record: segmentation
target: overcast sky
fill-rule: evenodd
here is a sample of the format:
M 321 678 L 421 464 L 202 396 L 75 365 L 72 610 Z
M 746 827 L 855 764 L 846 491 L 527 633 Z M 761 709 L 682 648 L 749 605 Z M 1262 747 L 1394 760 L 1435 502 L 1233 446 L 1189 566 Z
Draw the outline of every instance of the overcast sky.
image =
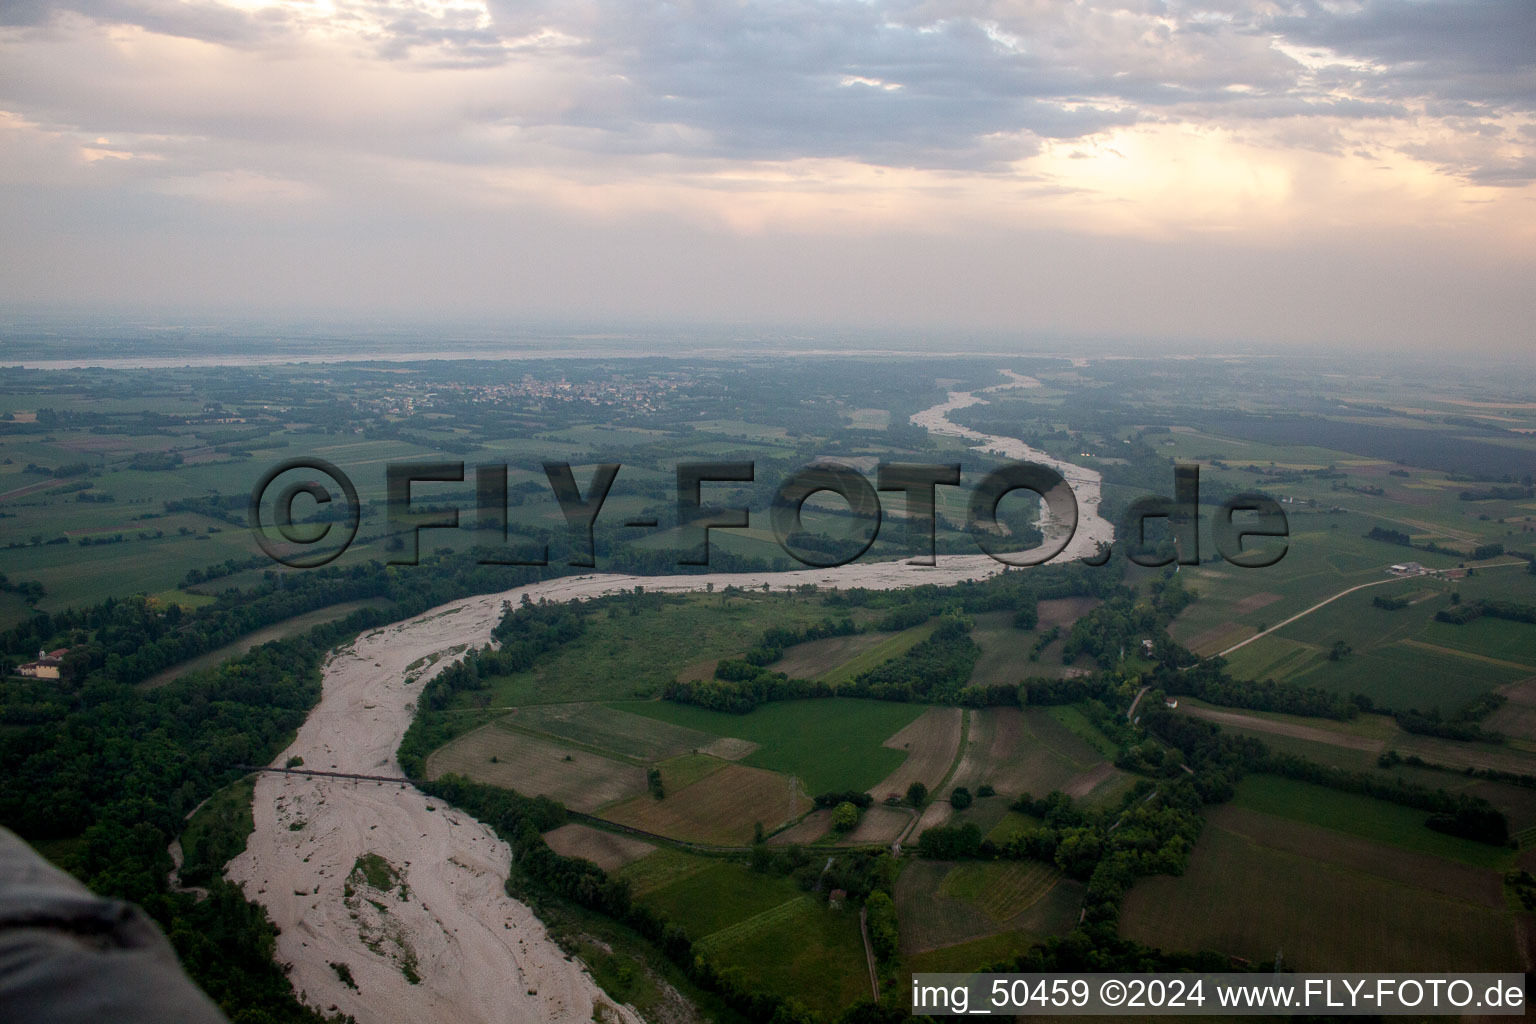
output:
M 623 0 L 0 0 L 0 305 L 471 316 L 475 315 L 969 328 L 1049 334 L 1536 350 L 1536 0 L 1129 0 L 1075 4 L 1061 0 L 809 0 L 651 3 Z

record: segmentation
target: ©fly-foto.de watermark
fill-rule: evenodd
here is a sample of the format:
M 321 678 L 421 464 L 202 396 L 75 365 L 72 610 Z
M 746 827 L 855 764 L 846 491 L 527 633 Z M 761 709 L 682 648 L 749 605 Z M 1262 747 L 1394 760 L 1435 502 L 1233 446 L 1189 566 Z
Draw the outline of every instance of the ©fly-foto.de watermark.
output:
M 910 565 L 936 564 L 937 488 L 961 486 L 959 463 L 881 462 L 873 480 L 849 465 L 821 460 L 789 473 L 778 486 L 768 510 L 773 537 L 787 554 L 805 566 L 828 569 L 855 561 L 873 546 L 884 519 L 880 493 L 902 494 Z M 256 542 L 271 559 L 296 568 L 312 568 L 332 562 L 357 539 L 363 509 L 354 483 L 342 469 L 321 458 L 298 457 L 274 465 L 252 486 L 247 517 Z M 1019 460 L 990 470 L 970 489 L 964 528 L 979 550 L 1006 566 L 1025 567 L 1050 563 L 1069 547 L 1079 527 L 1079 505 L 1071 484 L 1052 466 Z M 421 531 L 461 528 L 459 505 L 434 497 L 429 514 L 413 510 L 412 485 L 474 482 L 476 528 L 497 538 L 500 544 L 479 556 L 480 564 L 548 566 L 548 544 L 510 545 L 508 467 L 505 463 L 399 461 L 385 465 L 385 516 L 388 532 L 400 541 L 387 560 L 394 565 L 418 565 Z M 1175 464 L 1173 498 L 1148 494 L 1129 503 L 1117 535 L 1128 540 L 1125 557 L 1142 566 L 1200 564 L 1199 466 Z M 686 462 L 675 465 L 678 565 L 708 566 L 710 530 L 747 529 L 752 509 L 705 503 L 706 488 L 756 482 L 754 462 Z M 1240 493 L 1212 506 L 1210 536 L 1221 559 L 1243 568 L 1262 568 L 1278 563 L 1288 550 L 1289 524 L 1279 502 L 1261 493 Z M 596 567 L 594 527 L 622 467 L 617 463 L 596 464 L 584 494 L 568 462 L 544 462 L 542 468 L 568 529 L 571 567 Z M 1035 494 L 1052 529 L 1038 546 L 1011 551 L 998 512 L 1004 498 L 1020 490 Z M 837 495 L 847 504 L 848 536 L 829 546 L 807 531 L 803 519 L 807 500 L 823 492 Z M 1172 550 L 1147 551 L 1147 524 L 1165 519 L 1173 541 Z M 1112 557 L 1112 542 L 1105 539 L 1082 562 L 1102 566 Z M 655 517 L 626 520 L 624 527 L 657 530 L 663 524 Z M 1279 540 L 1257 549 L 1243 547 L 1247 537 Z M 342 517 L 316 515 L 339 501 L 346 511 Z M 294 507 L 308 499 L 302 521 Z

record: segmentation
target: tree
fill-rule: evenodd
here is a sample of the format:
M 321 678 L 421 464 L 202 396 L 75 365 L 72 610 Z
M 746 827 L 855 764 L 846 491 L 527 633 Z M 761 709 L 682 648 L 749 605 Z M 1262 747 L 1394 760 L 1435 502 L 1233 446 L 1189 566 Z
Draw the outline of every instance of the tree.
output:
M 846 832 L 851 830 L 858 824 L 859 814 L 857 807 L 850 802 L 843 802 L 836 807 L 832 814 L 832 827 L 839 832 Z
M 914 807 L 920 808 L 926 803 L 928 792 L 925 784 L 920 781 L 914 781 L 909 785 L 906 796 L 907 801 Z
M 972 795 L 967 787 L 956 787 L 952 792 L 950 799 L 952 807 L 957 810 L 962 810 L 970 806 L 973 801 Z
M 896 954 L 898 937 L 896 910 L 891 896 L 884 891 L 876 890 L 870 894 L 866 902 L 867 919 L 873 950 L 880 960 L 888 960 Z

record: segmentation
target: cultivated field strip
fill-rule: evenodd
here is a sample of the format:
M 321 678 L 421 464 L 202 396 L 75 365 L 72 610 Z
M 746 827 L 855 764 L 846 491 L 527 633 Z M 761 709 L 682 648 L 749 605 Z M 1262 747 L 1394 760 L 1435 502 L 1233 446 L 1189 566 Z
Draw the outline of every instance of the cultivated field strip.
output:
M 792 778 L 781 774 L 730 762 L 708 776 L 658 800 L 646 793 L 604 810 L 603 818 L 637 829 L 682 840 L 716 845 L 739 846 L 751 843 L 757 822 L 769 831 L 804 814 L 813 804 Z
M 1061 880 L 1061 872 L 1049 864 L 1030 861 L 1014 861 L 994 865 L 985 863 L 958 865 L 940 882 L 941 895 L 973 904 L 994 921 L 1000 924 L 1010 921 L 1026 911 L 1049 892 Z
M 1287 965 L 1303 971 L 1521 970 L 1520 958 L 1507 912 L 1358 870 L 1330 860 L 1328 848 L 1298 853 L 1266 845 L 1213 824 L 1205 829 L 1182 877 L 1157 876 L 1140 881 L 1127 896 L 1121 918 L 1122 935 L 1163 948 L 1204 948 L 1259 961 L 1273 957 L 1276 947 L 1283 947 Z M 1319 927 L 1320 912 L 1348 927 Z M 1385 861 L 1400 851 L 1383 845 L 1377 855 Z
M 1020 862 L 959 863 L 919 860 L 905 865 L 895 887 L 901 954 L 907 956 L 956 945 L 999 934 L 1023 932 L 1038 938 L 1067 932 L 1076 924 L 1083 897 L 1082 885 L 1066 880 L 1049 865 Z
M 905 749 L 909 754 L 901 766 L 868 790 L 878 801 L 892 794 L 904 796 L 910 783 L 918 780 L 931 790 L 936 790 L 950 771 L 959 749 L 962 727 L 962 708 L 930 707 L 909 725 L 885 741 L 883 745 L 892 749 Z
M 716 953 L 722 948 L 735 944 L 750 937 L 763 930 L 791 919 L 802 910 L 819 906 L 811 895 L 801 895 L 770 909 L 706 936 L 694 943 L 697 949 L 706 954 Z
M 642 718 L 596 703 L 585 702 L 570 704 L 533 705 L 518 708 L 501 721 L 524 730 L 546 734 L 557 739 L 573 742 L 611 754 L 647 763 L 702 749 L 715 741 L 715 737 L 692 729 Z
M 644 767 L 525 733 L 512 731 L 492 722 L 456 739 L 427 758 L 427 776 L 434 779 L 450 773 L 521 792 L 551 796 L 575 810 L 588 813 L 643 792 L 646 786 Z
M 619 835 L 577 823 L 570 823 L 544 834 L 544 838 L 552 850 L 564 856 L 577 857 L 593 862 L 606 871 L 615 872 L 627 865 L 643 858 L 656 850 L 654 845 L 631 836 Z

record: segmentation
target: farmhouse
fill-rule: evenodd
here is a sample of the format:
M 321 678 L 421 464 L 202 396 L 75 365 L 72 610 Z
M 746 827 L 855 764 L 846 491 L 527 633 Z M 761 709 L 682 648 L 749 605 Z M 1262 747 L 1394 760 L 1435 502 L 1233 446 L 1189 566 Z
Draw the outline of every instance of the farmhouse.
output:
M 60 679 L 64 655 L 69 651 L 66 647 L 50 652 L 39 650 L 38 659 L 18 666 L 15 672 L 24 677 L 46 679 Z
M 1387 571 L 1390 575 L 1401 576 L 1412 576 L 1425 574 L 1427 570 L 1421 563 L 1415 562 L 1408 562 L 1391 565 Z

